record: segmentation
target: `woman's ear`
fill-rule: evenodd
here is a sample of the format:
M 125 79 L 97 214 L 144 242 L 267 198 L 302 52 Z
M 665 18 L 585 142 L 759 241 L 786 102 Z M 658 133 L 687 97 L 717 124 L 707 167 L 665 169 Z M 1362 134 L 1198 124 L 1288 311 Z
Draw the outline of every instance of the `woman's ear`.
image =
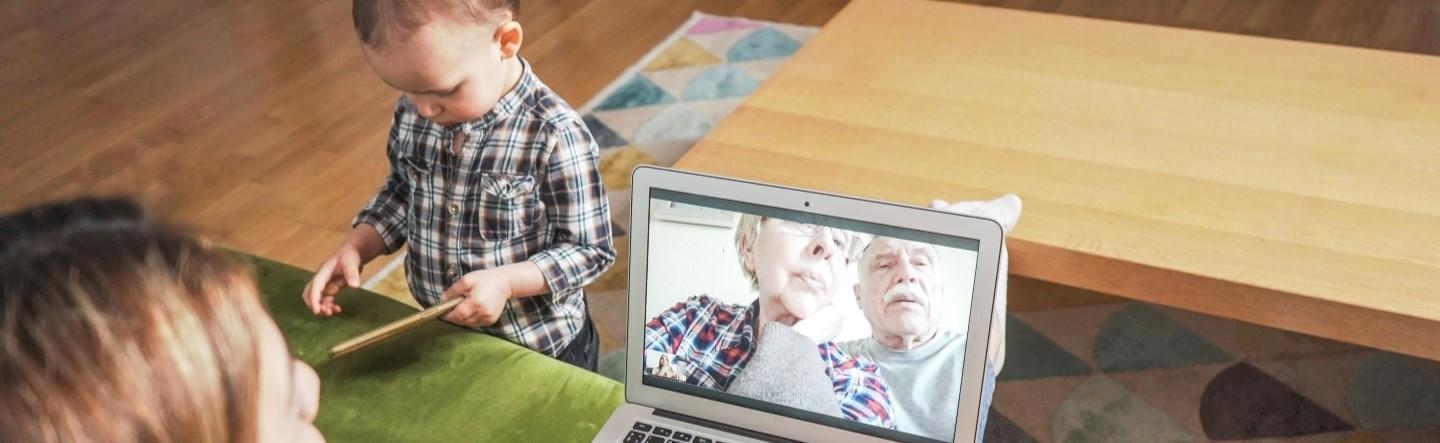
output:
M 754 246 L 758 240 L 760 229 L 766 219 L 765 217 L 760 217 L 755 220 L 756 226 L 751 233 L 742 238 L 739 247 L 739 253 L 741 254 L 744 270 L 754 275 L 756 268 L 754 257 Z
M 502 58 L 510 58 L 516 56 L 522 45 L 523 41 L 523 30 L 521 26 L 517 21 L 507 21 L 496 27 L 494 38 L 499 45 L 500 51 Z
M 753 246 L 755 239 L 751 238 L 744 242 L 743 246 L 740 252 L 742 254 L 744 270 L 752 274 L 754 273 L 756 268 L 754 259 Z

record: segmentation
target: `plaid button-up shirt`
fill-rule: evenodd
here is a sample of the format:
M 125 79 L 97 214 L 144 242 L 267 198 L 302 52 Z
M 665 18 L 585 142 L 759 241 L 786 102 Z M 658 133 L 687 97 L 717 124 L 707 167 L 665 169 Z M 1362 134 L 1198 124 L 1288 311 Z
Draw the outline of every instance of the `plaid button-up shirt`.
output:
M 492 111 L 473 121 L 444 126 L 423 118 L 404 97 L 397 101 L 386 148 L 391 170 L 384 184 L 353 220 L 355 225 L 370 224 L 380 233 L 389 254 L 408 242 L 409 252 L 405 265 L 410 289 L 421 306 L 438 304 L 443 292 L 468 272 L 529 260 L 538 265 L 552 293 L 510 300 L 498 322 L 480 330 L 553 356 L 565 348 L 585 323 L 586 313 L 583 288 L 615 261 L 616 253 L 612 245 L 608 205 L 598 168 L 598 148 L 586 126 L 571 107 L 534 76 L 528 63 L 522 60 L 523 73 L 516 87 L 498 102 Z
M 701 294 L 679 303 L 647 322 L 645 330 L 646 351 L 667 355 L 672 361 L 681 362 L 682 372 L 677 374 L 686 384 L 726 391 L 753 354 L 759 313 L 758 300 L 750 305 L 730 305 Z M 894 429 L 888 386 L 878 374 L 878 367 L 872 362 L 851 357 L 831 341 L 817 345 L 843 416 L 849 420 Z

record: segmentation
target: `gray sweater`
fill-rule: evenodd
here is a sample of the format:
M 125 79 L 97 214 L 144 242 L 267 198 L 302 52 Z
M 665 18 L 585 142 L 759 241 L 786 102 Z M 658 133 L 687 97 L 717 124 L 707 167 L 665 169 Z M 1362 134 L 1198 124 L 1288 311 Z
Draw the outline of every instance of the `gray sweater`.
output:
M 966 337 L 962 332 L 940 331 L 929 342 L 907 351 L 893 350 L 870 338 L 840 344 L 841 349 L 852 355 L 870 360 L 878 364 L 880 376 L 889 384 L 893 409 L 892 415 L 898 430 L 944 441 L 953 441 L 955 422 L 957 415 Z
M 838 344 L 841 349 L 852 356 L 875 362 L 879 368 L 879 374 L 888 384 L 893 408 L 891 412 L 897 430 L 945 441 L 954 441 L 954 425 L 958 410 L 962 363 L 964 358 L 965 334 L 942 330 L 927 343 L 908 351 L 891 350 L 871 338 Z M 756 399 L 838 417 L 842 414 L 816 348 L 817 344 L 788 326 L 772 322 L 765 326 L 761 342 L 747 365 L 730 386 L 729 392 Z
M 825 367 L 817 349 L 817 344 L 793 329 L 780 323 L 770 322 L 764 326 L 759 345 L 748 362 L 728 388 L 728 392 L 768 402 L 837 417 L 843 417 L 830 379 L 825 373 Z

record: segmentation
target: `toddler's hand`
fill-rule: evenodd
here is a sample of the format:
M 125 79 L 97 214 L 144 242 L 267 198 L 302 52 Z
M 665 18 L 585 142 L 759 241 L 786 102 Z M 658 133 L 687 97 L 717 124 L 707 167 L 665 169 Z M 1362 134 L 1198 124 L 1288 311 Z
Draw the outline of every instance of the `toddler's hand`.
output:
M 490 270 L 481 270 L 466 274 L 446 291 L 442 297 L 442 302 L 461 297 L 466 298 L 443 318 L 447 321 L 467 327 L 489 326 L 498 321 L 512 295 L 512 289 L 506 276 Z
M 363 266 L 359 252 L 354 246 L 343 244 L 330 257 L 321 264 L 312 280 L 309 282 L 301 295 L 307 306 L 315 315 L 328 316 L 341 312 L 341 307 L 333 301 L 342 287 L 358 288 L 361 284 L 359 276 Z

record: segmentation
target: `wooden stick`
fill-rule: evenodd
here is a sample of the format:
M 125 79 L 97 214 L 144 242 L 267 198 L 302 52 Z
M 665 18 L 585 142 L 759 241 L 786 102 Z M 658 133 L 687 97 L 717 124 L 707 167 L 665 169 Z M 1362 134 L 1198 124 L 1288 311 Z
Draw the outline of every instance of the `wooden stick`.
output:
M 446 302 L 418 312 L 341 343 L 329 349 L 329 357 L 333 359 L 366 347 L 427 323 L 430 320 L 436 319 L 450 312 L 465 298 L 459 297 Z

